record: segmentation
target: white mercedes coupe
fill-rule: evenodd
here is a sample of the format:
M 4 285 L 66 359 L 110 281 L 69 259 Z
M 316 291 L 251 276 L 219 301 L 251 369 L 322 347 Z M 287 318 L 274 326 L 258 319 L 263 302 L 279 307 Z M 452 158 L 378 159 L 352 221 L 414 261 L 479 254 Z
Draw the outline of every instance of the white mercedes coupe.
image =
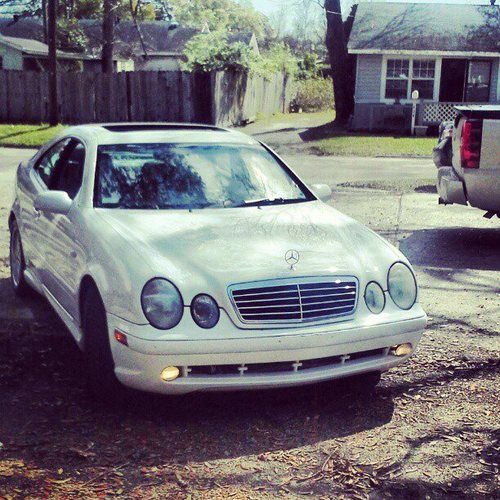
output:
M 257 389 L 300 385 L 352 376 L 360 387 L 376 385 L 382 372 L 406 360 L 414 351 L 426 325 L 426 315 L 419 304 L 415 275 L 407 259 L 399 251 L 369 229 L 324 203 L 332 194 L 326 185 L 307 186 L 270 148 L 241 133 L 211 126 L 176 124 L 104 124 L 72 127 L 40 149 L 32 159 L 18 167 L 13 207 L 9 215 L 11 280 L 15 292 L 21 296 L 31 288 L 45 296 L 82 349 L 90 389 L 100 398 L 115 396 L 125 387 L 166 394 L 180 394 L 197 391 Z

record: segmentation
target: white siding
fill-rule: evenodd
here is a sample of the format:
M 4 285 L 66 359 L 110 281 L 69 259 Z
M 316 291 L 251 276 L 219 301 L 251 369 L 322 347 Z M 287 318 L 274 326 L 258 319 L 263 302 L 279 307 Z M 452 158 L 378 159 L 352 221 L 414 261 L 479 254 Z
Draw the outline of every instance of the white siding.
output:
M 2 65 L 3 69 L 10 70 L 23 70 L 23 59 L 21 51 L 12 48 L 7 46 L 0 43 L 0 56 L 2 59 Z
M 356 84 L 355 89 L 355 98 L 356 102 L 380 102 L 380 98 L 382 62 L 382 55 L 361 55 L 361 54 L 357 56 Z
M 135 70 L 144 71 L 177 71 L 181 69 L 181 58 L 177 57 L 169 56 L 149 56 L 148 58 L 141 60 L 136 60 L 135 65 Z
M 492 68 L 491 80 L 490 93 L 490 102 L 500 102 L 500 58 L 493 61 Z

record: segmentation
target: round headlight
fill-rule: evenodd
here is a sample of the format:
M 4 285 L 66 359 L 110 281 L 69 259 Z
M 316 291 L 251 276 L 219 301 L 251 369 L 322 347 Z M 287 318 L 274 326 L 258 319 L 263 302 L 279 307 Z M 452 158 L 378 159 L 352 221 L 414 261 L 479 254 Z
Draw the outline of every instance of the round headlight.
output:
M 390 296 L 396 305 L 402 309 L 409 310 L 414 304 L 417 297 L 417 286 L 415 276 L 408 266 L 400 262 L 397 262 L 390 268 L 388 276 L 388 288 Z
M 156 278 L 148 282 L 144 287 L 141 296 L 141 302 L 143 311 L 150 324 L 156 328 L 164 330 L 170 329 L 176 326 L 181 320 L 183 313 L 183 300 L 177 288 L 170 282 L 164 279 Z
M 211 296 L 204 294 L 200 294 L 194 298 L 191 304 L 191 312 L 193 319 L 198 326 L 206 329 L 213 328 L 218 323 L 220 315 L 219 307 L 216 302 Z
M 368 308 L 372 313 L 377 314 L 381 313 L 385 306 L 385 300 L 386 302 L 385 294 L 382 288 L 378 283 L 374 282 L 370 282 L 366 287 L 365 292 L 365 302 Z

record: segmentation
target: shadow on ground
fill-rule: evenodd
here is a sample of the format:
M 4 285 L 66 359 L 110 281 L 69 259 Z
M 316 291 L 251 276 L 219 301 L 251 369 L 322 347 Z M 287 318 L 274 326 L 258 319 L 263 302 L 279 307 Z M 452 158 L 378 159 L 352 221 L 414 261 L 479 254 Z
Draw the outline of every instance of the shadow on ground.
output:
M 456 227 L 452 228 L 424 229 L 412 232 L 409 237 L 401 241 L 400 248 L 413 265 L 443 268 L 452 268 L 456 273 L 465 270 L 488 270 L 497 271 L 500 267 L 500 230 L 488 228 L 474 228 Z M 449 273 L 449 269 L 444 272 Z

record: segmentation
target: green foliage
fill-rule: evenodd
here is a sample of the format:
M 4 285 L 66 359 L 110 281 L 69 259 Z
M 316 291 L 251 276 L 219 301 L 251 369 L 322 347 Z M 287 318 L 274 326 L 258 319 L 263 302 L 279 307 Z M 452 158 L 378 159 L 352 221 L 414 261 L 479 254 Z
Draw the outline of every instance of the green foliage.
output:
M 183 68 L 188 71 L 201 71 L 206 72 L 214 70 L 232 70 L 254 74 L 266 77 L 282 70 L 293 77 L 297 70 L 297 62 L 287 47 L 282 44 L 276 44 L 263 54 L 258 54 L 249 46 L 243 42 L 229 43 L 227 33 L 220 31 L 204 34 L 200 34 L 192 38 L 186 45 L 184 53 L 187 60 Z
M 278 43 L 271 46 L 268 50 L 264 52 L 258 57 L 256 57 L 250 70 L 252 72 L 260 76 L 267 76 L 279 72 L 283 72 L 293 77 L 297 74 L 298 68 L 297 60 L 286 45 L 281 43 Z
M 312 78 L 304 80 L 300 80 L 296 82 L 296 92 L 295 97 L 292 103 L 292 107 L 296 110 L 301 109 L 306 112 L 318 111 L 330 109 L 334 109 L 334 103 L 333 84 L 331 78 Z
M 170 2 L 175 19 L 183 26 L 189 26 L 212 31 L 251 31 L 259 38 L 269 35 L 271 31 L 267 18 L 248 5 L 241 5 L 232 0 L 170 0 Z
M 69 19 L 64 18 L 58 20 L 58 45 L 60 49 L 73 52 L 84 52 L 86 46 L 88 42 L 88 40 L 84 32 L 74 17 Z
M 186 45 L 184 53 L 187 59 L 183 69 L 190 71 L 200 71 L 207 72 L 213 70 L 221 70 L 230 69 L 243 72 L 249 71 L 256 56 L 249 46 L 241 42 L 231 44 L 227 42 L 228 34 L 220 31 L 204 34 L 200 34 L 192 38 Z
M 319 58 L 317 54 L 308 52 L 303 55 L 298 61 L 298 66 L 297 79 L 301 80 L 314 79 L 320 77 L 320 71 L 321 67 Z

